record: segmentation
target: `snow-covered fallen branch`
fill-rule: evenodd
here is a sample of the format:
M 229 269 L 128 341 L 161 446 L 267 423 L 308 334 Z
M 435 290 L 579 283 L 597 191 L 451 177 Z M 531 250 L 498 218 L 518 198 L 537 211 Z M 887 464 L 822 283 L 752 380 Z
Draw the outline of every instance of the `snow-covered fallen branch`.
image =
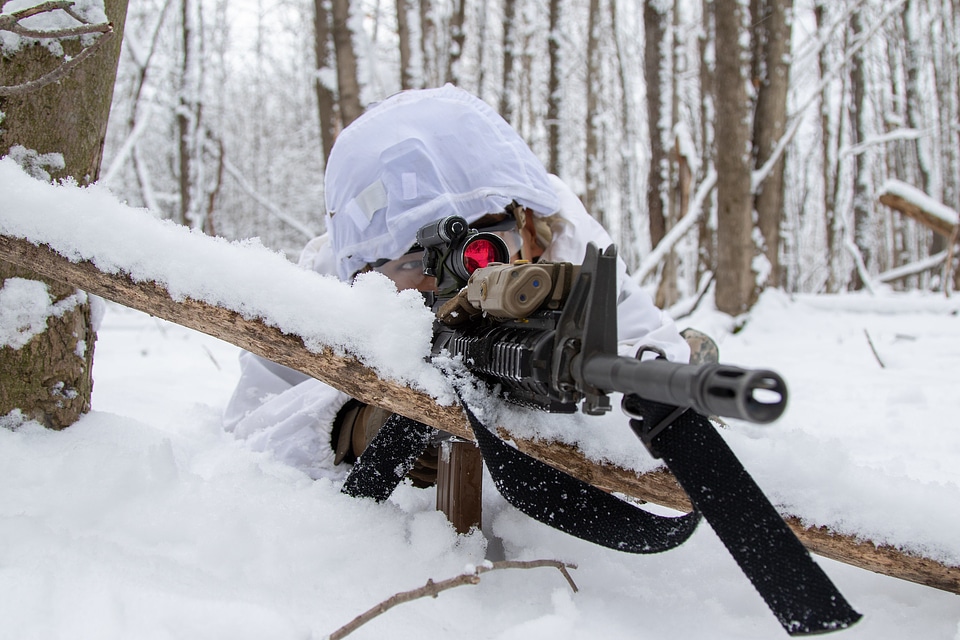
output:
M 941 251 L 941 252 L 915 262 L 890 269 L 880 274 L 876 277 L 876 281 L 882 283 L 887 283 L 922 273 L 925 271 L 940 267 L 948 257 L 948 251 Z
M 887 180 L 880 189 L 879 202 L 903 214 L 929 228 L 939 235 L 950 238 L 955 234 L 959 219 L 958 212 L 944 205 L 915 187 L 897 180 Z

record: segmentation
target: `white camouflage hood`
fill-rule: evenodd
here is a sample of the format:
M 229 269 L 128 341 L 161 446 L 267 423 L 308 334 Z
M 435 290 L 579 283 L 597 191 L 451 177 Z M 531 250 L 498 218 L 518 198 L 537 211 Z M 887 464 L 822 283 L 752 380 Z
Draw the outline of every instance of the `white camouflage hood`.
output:
M 543 166 L 516 131 L 487 104 L 463 90 L 449 85 L 442 88 L 402 92 L 374 106 L 341 132 L 331 152 L 325 175 L 325 196 L 329 230 L 339 278 L 346 280 L 370 262 L 401 257 L 413 244 L 419 227 L 448 215 L 457 214 L 472 222 L 489 213 L 499 213 L 513 200 L 541 215 L 550 215 L 559 208 L 558 196 Z

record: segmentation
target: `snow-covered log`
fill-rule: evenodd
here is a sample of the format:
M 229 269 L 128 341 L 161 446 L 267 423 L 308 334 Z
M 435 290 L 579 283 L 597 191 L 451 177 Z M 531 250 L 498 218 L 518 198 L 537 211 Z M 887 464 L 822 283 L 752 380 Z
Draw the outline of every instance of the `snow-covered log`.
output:
M 45 245 L 6 235 L 0 235 L 0 258 L 13 262 L 113 301 L 211 335 L 327 382 L 363 401 L 381 406 L 468 439 L 473 437 L 459 408 L 441 405 L 431 396 L 380 377 L 351 354 L 339 353 L 331 348 L 312 349 L 298 336 L 226 308 L 189 298 L 175 299 L 164 286 L 154 281 L 136 281 L 127 274 L 102 271 L 89 260 L 71 261 Z M 933 560 L 904 553 L 894 548 L 834 533 L 822 527 L 804 525 L 799 519 L 788 515 L 785 519 L 804 544 L 814 553 L 875 572 L 960 594 L 960 568 L 946 566 Z M 504 432 L 524 452 L 602 489 L 679 510 L 690 510 L 689 501 L 670 474 L 663 470 L 641 474 L 613 465 L 594 462 L 573 447 L 561 443 L 529 440 Z
M 879 197 L 881 203 L 901 213 L 927 227 L 936 233 L 949 239 L 954 237 L 957 231 L 958 223 L 958 213 L 927 195 L 918 189 L 900 181 L 889 180 L 882 186 Z

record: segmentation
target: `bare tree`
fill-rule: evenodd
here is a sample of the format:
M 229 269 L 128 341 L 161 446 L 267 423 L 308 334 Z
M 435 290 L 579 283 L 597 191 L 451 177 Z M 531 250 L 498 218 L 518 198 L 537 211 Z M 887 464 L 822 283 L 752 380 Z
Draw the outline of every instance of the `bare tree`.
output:
M 0 95 L 0 113 L 4 114 L 0 137 L 0 156 L 12 151 L 24 160 L 38 160 L 55 153 L 63 160 L 54 176 L 72 177 L 82 184 L 95 181 L 98 177 L 127 7 L 126 0 L 107 0 L 105 8 L 110 24 L 103 24 L 95 46 L 83 46 L 76 31 L 50 36 L 61 40 L 66 56 L 57 56 L 40 43 L 26 44 L 10 56 L 0 57 L 0 75 L 6 85 Z M 36 294 L 46 295 L 55 311 L 47 318 L 46 329 L 18 348 L 8 345 L 0 347 L 0 416 L 19 409 L 24 416 L 56 429 L 67 427 L 90 409 L 93 353 L 96 337 L 86 294 L 68 285 L 57 283 L 21 267 L 0 261 L 0 280 L 5 288 L 13 277 L 28 281 Z M 62 3 L 54 10 L 65 11 L 77 19 L 79 32 L 91 33 L 85 20 Z M 16 21 L 0 28 L 18 33 L 20 26 Z M 29 31 L 18 34 L 32 39 L 43 36 Z
M 354 45 L 354 36 L 351 25 L 352 0 L 332 0 L 333 36 L 337 66 L 339 109 L 343 127 L 347 126 L 363 113 L 363 106 L 361 102 L 357 55 Z
M 517 31 L 515 21 L 517 4 L 518 0 L 503 0 L 502 31 L 502 77 L 500 97 L 498 110 L 501 116 L 509 122 L 513 121 L 516 98 L 515 91 L 515 41 Z
M 201 210 L 203 155 L 203 130 L 201 123 L 203 100 L 202 29 L 200 0 L 180 0 L 181 16 L 181 53 L 180 86 L 176 114 L 178 138 L 179 223 L 200 229 L 203 224 Z
M 548 155 L 547 168 L 552 174 L 560 175 L 560 141 L 561 91 L 560 32 L 561 0 L 549 0 L 548 15 L 549 32 L 548 37 L 548 61 L 549 59 L 547 110 L 546 120 L 548 144 Z
M 600 147 L 601 134 L 600 129 L 599 97 L 601 80 L 599 67 L 601 54 L 599 45 L 601 24 L 600 0 L 589 0 L 588 33 L 586 47 L 586 75 L 585 90 L 586 102 L 584 172 L 585 187 L 583 197 L 584 207 L 602 224 L 607 224 L 598 197 L 598 190 L 602 161 Z
M 317 76 L 314 82 L 316 95 L 322 147 L 325 161 L 329 156 L 337 132 L 336 117 L 336 95 L 331 76 L 335 67 L 335 57 L 332 47 L 331 29 L 330 0 L 314 0 L 314 42 Z
M 717 108 L 716 135 L 718 229 L 717 234 L 718 256 L 716 296 L 718 309 L 735 316 L 748 311 L 757 299 L 758 291 L 753 264 L 756 253 L 756 246 L 753 240 L 751 177 L 750 154 L 746 151 L 750 146 L 750 128 L 749 105 L 746 89 L 745 53 L 741 44 L 744 33 L 744 7 L 736 0 L 716 0 L 716 54 Z
M 842 215 L 838 208 L 839 173 L 837 145 L 840 134 L 835 132 L 830 85 L 824 82 L 820 95 L 820 124 L 823 208 L 826 226 L 827 268 L 826 288 L 829 293 L 839 292 L 846 280 L 841 267 L 844 261 L 843 241 L 844 227 Z M 815 18 L 819 34 L 825 32 L 828 27 L 831 3 L 822 0 L 818 0 L 815 7 Z M 826 47 L 821 47 L 818 56 L 818 66 L 821 79 L 826 79 L 830 74 L 830 59 Z
M 422 62 L 422 75 L 424 86 L 434 86 L 440 81 L 438 57 L 438 29 L 436 15 L 436 7 L 431 0 L 419 0 L 419 49 Z
M 710 0 L 701 0 L 701 24 L 698 41 L 699 71 L 699 89 L 700 103 L 697 105 L 700 117 L 700 171 L 696 177 L 698 182 L 702 182 L 713 163 L 715 148 L 714 143 L 713 116 L 716 104 L 713 60 L 714 56 L 715 31 L 714 24 L 714 3 Z M 698 284 L 705 276 L 716 273 L 716 239 L 715 226 L 710 215 L 702 215 L 698 225 L 698 243 L 695 279 Z
M 663 11 L 663 3 L 653 0 L 644 0 L 644 75 L 646 82 L 647 119 L 650 159 L 647 187 L 647 212 L 651 246 L 656 247 L 666 234 L 666 215 L 668 146 L 664 142 L 665 135 L 662 125 L 664 104 L 663 89 L 665 80 L 663 47 L 667 31 L 667 16 Z
M 640 250 L 638 239 L 638 227 L 639 223 L 637 178 L 639 173 L 639 160 L 636 148 L 632 143 L 636 136 L 636 109 L 633 98 L 633 79 L 636 67 L 628 58 L 625 50 L 624 35 L 629 32 L 622 28 L 620 11 L 617 0 L 609 0 L 609 7 L 611 30 L 614 36 L 617 69 L 620 89 L 619 121 L 621 134 L 615 142 L 618 151 L 620 169 L 618 190 L 620 195 L 621 225 L 620 230 L 620 245 L 624 250 L 620 253 L 631 271 L 638 266 Z
M 454 0 L 454 8 L 449 29 L 451 40 L 451 47 L 447 59 L 446 82 L 458 85 L 460 77 L 460 61 L 463 54 L 466 38 L 465 26 L 466 12 L 466 0 Z
M 756 50 L 759 56 L 755 61 L 757 94 L 754 122 L 753 145 L 756 169 L 763 167 L 771 157 L 786 129 L 790 63 L 793 0 L 757 0 L 761 14 L 752 18 L 754 42 L 759 44 Z M 782 153 L 768 175 L 756 186 L 755 205 L 769 271 L 766 283 L 772 286 L 781 285 L 780 261 L 781 224 L 784 198 L 784 157 Z
M 867 284 L 865 270 L 870 267 L 874 249 L 874 228 L 872 198 L 869 167 L 866 166 L 866 154 L 855 154 L 854 159 L 853 231 L 854 246 L 849 248 L 856 251 L 854 272 L 851 281 L 853 287 L 858 290 Z M 856 145 L 865 142 L 868 138 L 866 85 L 867 81 L 864 49 L 860 48 L 855 51 L 850 68 L 850 79 L 852 95 L 852 101 L 849 107 L 852 123 L 852 144 Z M 862 11 L 858 10 L 851 14 L 849 25 L 852 38 L 855 43 L 863 34 Z
M 416 88 L 413 56 L 412 49 L 412 27 L 410 23 L 412 15 L 412 6 L 410 0 L 396 0 L 397 28 L 401 89 L 405 90 Z

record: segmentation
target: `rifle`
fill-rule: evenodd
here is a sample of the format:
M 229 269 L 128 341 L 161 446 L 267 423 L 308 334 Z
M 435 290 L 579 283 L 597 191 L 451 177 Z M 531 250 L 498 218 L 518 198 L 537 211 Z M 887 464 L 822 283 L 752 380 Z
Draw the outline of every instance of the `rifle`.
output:
M 585 415 L 601 415 L 611 409 L 609 393 L 618 392 L 678 407 L 691 408 L 702 414 L 728 417 L 764 424 L 777 420 L 786 408 L 787 386 L 778 374 L 769 370 L 752 370 L 716 363 L 693 365 L 670 362 L 663 358 L 643 360 L 616 355 L 617 318 L 616 249 L 612 246 L 601 253 L 594 244 L 588 244 L 582 266 L 569 263 L 509 263 L 506 246 L 497 236 L 468 229 L 463 218 L 452 216 L 423 227 L 416 237 L 424 250 L 424 273 L 437 277 L 437 294 L 426 294 L 437 317 L 434 329 L 433 356 L 446 352 L 461 359 L 467 369 L 479 377 L 502 386 L 509 400 L 554 412 L 573 412 L 579 402 Z M 477 252 L 493 258 L 469 273 L 466 264 L 477 264 Z
M 847 628 L 860 618 L 811 557 L 705 417 L 716 414 L 766 425 L 783 415 L 787 398 L 786 384 L 776 372 L 715 364 L 693 365 L 624 357 L 617 355 L 617 275 L 615 246 L 602 251 L 589 243 L 582 264 L 511 262 L 508 247 L 497 235 L 470 228 L 464 218 L 451 215 L 419 229 L 416 242 L 423 250 L 423 273 L 436 278 L 436 289 L 423 295 L 436 315 L 432 356 L 449 355 L 459 359 L 474 376 L 498 386 L 508 400 L 552 412 L 581 411 L 596 416 L 611 410 L 610 393 L 620 392 L 631 429 L 654 456 L 662 459 L 691 499 L 695 511 L 678 517 L 659 516 L 637 508 L 520 453 L 502 441 L 463 403 L 483 458 L 499 491 L 511 504 L 537 520 L 587 540 L 622 551 L 648 554 L 674 548 L 690 537 L 703 515 L 788 633 L 795 636 Z M 396 414 L 388 420 L 355 465 L 342 490 L 347 494 L 385 499 L 436 431 Z

